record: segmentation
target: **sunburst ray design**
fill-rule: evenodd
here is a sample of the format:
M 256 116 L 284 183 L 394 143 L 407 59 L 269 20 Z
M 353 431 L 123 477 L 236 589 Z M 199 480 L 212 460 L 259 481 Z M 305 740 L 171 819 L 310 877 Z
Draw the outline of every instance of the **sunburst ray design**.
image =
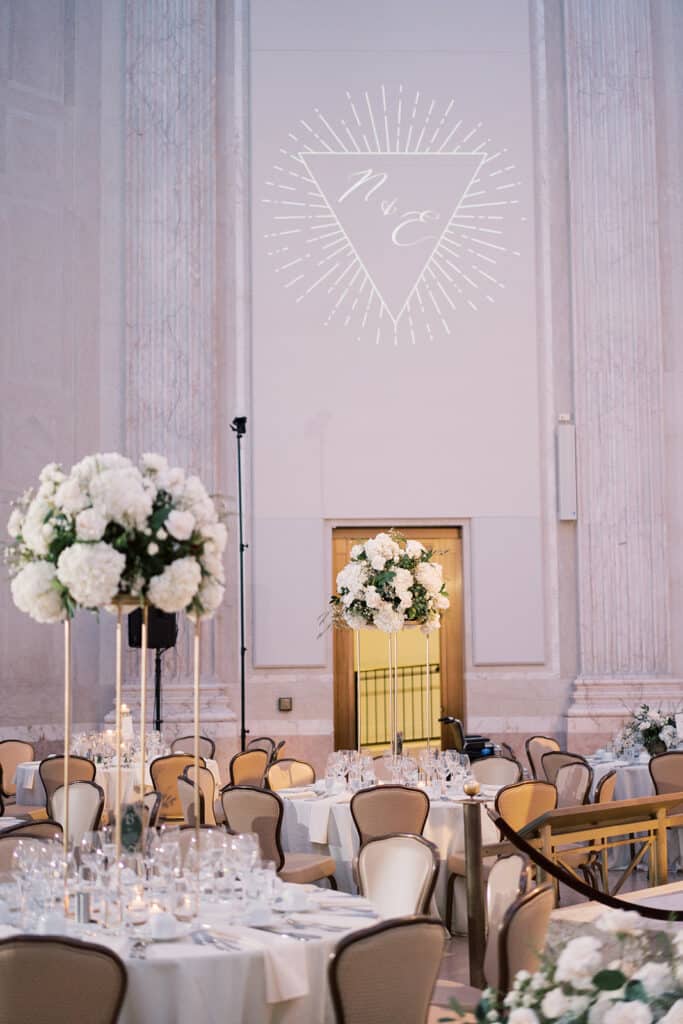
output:
M 506 148 L 494 149 L 481 121 L 472 126 L 458 116 L 454 98 L 444 103 L 399 85 L 392 90 L 382 84 L 377 92 L 345 93 L 349 113 L 336 119 L 315 108 L 291 131 L 268 180 L 262 201 L 272 212 L 272 229 L 264 235 L 279 279 L 298 304 L 314 295 L 324 294 L 329 307 L 323 326 L 336 322 L 360 340 L 363 335 L 376 341 L 416 343 L 453 335 L 461 309 L 479 311 L 486 303 L 493 303 L 505 288 L 504 267 L 521 253 L 505 244 L 505 230 L 510 221 L 525 222 L 515 190 L 521 185 Z M 351 194 L 356 207 L 355 223 L 349 215 Z M 442 199 L 433 210 L 435 189 Z M 367 229 L 359 212 L 367 214 Z

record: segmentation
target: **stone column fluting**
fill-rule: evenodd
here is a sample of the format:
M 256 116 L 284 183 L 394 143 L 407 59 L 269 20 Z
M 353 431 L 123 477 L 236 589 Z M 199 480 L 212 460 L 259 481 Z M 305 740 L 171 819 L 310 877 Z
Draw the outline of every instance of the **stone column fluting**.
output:
M 580 666 L 569 715 L 570 746 L 595 733 L 608 732 L 641 700 L 656 706 L 676 704 L 681 684 L 671 676 L 669 588 L 665 510 L 663 364 L 658 227 L 656 133 L 651 6 L 647 0 L 564 0 L 571 243 L 570 252 L 573 328 L 575 412 L 577 428 L 578 515 L 577 536 Z
M 158 451 L 188 471 L 198 474 L 211 493 L 221 484 L 217 446 L 218 394 L 215 309 L 216 279 L 216 81 L 215 0 L 127 0 L 125 18 L 125 309 L 125 433 L 127 451 L 134 457 L 145 451 Z M 192 722 L 191 628 L 181 614 L 178 648 L 164 660 L 163 717 L 169 724 Z M 202 721 L 233 718 L 217 679 L 215 623 L 203 626 L 202 661 Z M 126 700 L 137 707 L 135 685 L 137 657 L 127 663 Z

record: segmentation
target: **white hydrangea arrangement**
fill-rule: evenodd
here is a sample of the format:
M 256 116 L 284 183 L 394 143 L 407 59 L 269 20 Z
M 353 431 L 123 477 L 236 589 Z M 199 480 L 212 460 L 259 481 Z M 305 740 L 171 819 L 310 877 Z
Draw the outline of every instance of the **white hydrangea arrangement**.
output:
M 441 565 L 432 561 L 434 552 L 415 540 L 406 540 L 395 531 L 382 533 L 352 548 L 350 561 L 338 575 L 336 580 L 338 593 L 331 598 L 333 622 L 337 625 L 354 629 L 375 628 L 387 633 L 398 632 L 407 624 L 419 625 L 425 634 L 439 628 L 441 615 L 449 606 Z
M 538 972 L 520 971 L 515 978 L 510 992 L 501 999 L 493 989 L 486 989 L 476 1011 L 476 1020 L 493 1024 L 638 1024 L 683 1024 L 683 933 L 652 931 L 643 927 L 643 920 L 636 912 L 609 910 L 596 921 L 596 929 L 601 935 L 583 934 L 563 945 L 556 957 L 546 956 Z
M 185 609 L 191 617 L 210 618 L 223 600 L 224 588 L 223 554 L 228 536 L 214 502 L 197 476 L 187 476 L 181 468 L 171 467 L 163 456 L 145 453 L 137 466 L 118 453 L 88 455 L 66 473 L 54 462 L 42 469 L 36 493 L 29 489 L 13 507 L 7 527 L 12 541 L 5 550 L 12 577 L 11 588 L 15 605 L 39 622 L 51 624 L 72 616 L 77 608 L 101 609 L 121 597 L 147 602 L 169 614 Z
M 629 746 L 644 747 L 651 755 L 675 747 L 678 741 L 674 715 L 668 712 L 664 712 L 660 709 L 653 710 L 643 702 L 634 714 L 630 722 L 626 723 L 614 739 L 613 744 L 615 751 L 620 754 Z

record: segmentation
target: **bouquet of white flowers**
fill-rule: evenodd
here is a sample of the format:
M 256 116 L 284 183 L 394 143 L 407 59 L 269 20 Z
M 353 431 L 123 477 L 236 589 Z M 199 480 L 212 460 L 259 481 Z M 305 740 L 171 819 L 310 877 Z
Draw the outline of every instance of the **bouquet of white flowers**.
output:
M 423 632 L 428 633 L 440 627 L 440 613 L 449 607 L 441 565 L 432 561 L 433 552 L 414 539 L 406 541 L 395 531 L 382 533 L 352 548 L 350 561 L 337 576 L 338 593 L 331 598 L 333 620 L 336 625 L 349 627 L 353 629 L 376 628 L 387 633 L 400 631 L 408 623 L 420 625 Z
M 40 622 L 57 622 L 73 615 L 77 607 L 99 609 L 122 597 L 148 603 L 168 613 L 185 609 L 193 617 L 209 618 L 222 602 L 224 591 L 223 553 L 228 534 L 209 495 L 197 476 L 186 476 L 182 469 L 170 467 L 164 457 L 154 454 L 143 455 L 139 467 L 117 453 L 89 455 L 71 468 L 67 475 L 55 462 L 42 469 L 38 491 L 27 491 L 13 508 L 7 528 L 12 540 L 5 551 L 12 577 L 11 590 L 16 606 Z
M 678 738 L 673 714 L 664 712 L 660 709 L 653 710 L 646 704 L 642 704 L 634 714 L 632 720 L 625 725 L 615 737 L 613 743 L 616 753 L 622 753 L 627 746 L 643 746 L 651 755 L 668 749 L 676 745 Z
M 485 991 L 476 1011 L 476 1020 L 493 1024 L 641 1024 L 683 1024 L 683 934 L 643 929 L 643 919 L 635 912 L 611 910 L 596 921 L 596 934 L 584 934 L 562 945 L 555 955 L 544 957 L 541 969 L 533 974 L 525 970 L 518 973 L 508 994 L 501 999 L 491 988 Z M 445 1016 L 441 1020 L 457 1019 Z

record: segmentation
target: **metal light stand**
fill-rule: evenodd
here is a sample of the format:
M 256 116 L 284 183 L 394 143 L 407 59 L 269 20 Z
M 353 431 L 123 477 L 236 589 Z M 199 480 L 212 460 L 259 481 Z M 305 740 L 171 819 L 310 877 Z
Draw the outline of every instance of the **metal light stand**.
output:
M 236 435 L 237 447 L 238 499 L 239 537 L 239 583 L 240 605 L 240 675 L 241 719 L 240 740 L 242 752 L 246 749 L 246 738 L 248 731 L 245 724 L 245 657 L 247 649 L 245 645 L 245 603 L 244 580 L 244 553 L 249 546 L 244 543 L 243 530 L 242 476 L 241 465 L 241 441 L 246 432 L 247 417 L 243 416 L 233 418 L 231 428 Z

